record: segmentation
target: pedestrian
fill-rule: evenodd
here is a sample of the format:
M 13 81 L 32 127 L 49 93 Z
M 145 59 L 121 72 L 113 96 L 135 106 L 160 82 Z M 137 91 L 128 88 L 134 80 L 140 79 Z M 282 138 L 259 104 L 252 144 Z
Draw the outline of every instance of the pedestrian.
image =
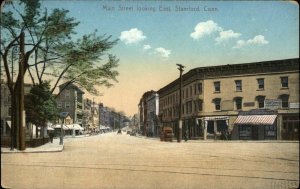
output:
M 52 144 L 53 142 L 53 140 L 54 134 L 51 130 L 49 133 L 49 137 Z
M 184 136 L 185 142 L 187 142 L 188 138 L 188 130 L 186 128 Z

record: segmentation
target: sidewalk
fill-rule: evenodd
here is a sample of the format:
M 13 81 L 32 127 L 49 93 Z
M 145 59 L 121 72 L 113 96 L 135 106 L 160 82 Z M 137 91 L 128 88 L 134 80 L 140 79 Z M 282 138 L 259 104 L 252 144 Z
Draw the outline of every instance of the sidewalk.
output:
M 1 153 L 38 153 L 55 152 L 61 152 L 63 151 L 65 142 L 69 141 L 69 140 L 88 137 L 94 136 L 98 136 L 96 135 L 77 135 L 73 137 L 72 135 L 66 135 L 63 140 L 64 142 L 64 144 L 63 145 L 59 145 L 60 138 L 59 137 L 53 139 L 53 143 L 50 143 L 50 142 L 44 145 L 37 147 L 29 147 L 22 151 L 15 149 L 11 151 L 10 148 L 7 148 L 1 147 Z
M 281 140 L 216 140 L 212 139 L 202 140 L 204 139 L 196 140 L 189 140 L 185 141 L 183 138 L 181 142 L 188 143 L 299 143 L 299 141 Z M 153 137 L 148 137 L 141 135 L 136 135 L 135 137 L 151 140 L 155 140 L 160 141 L 160 139 L 158 136 L 157 138 Z M 175 138 L 174 137 L 173 142 L 177 142 L 177 139 Z
M 22 151 L 15 149 L 11 151 L 10 148 L 5 148 L 1 147 L 1 153 L 36 153 L 53 152 L 61 152 L 63 150 L 64 146 L 65 145 L 59 145 L 59 138 L 55 138 L 54 140 L 53 138 L 53 143 L 48 143 L 44 145 L 37 147 L 34 148 L 30 147 L 27 148 L 23 151 Z

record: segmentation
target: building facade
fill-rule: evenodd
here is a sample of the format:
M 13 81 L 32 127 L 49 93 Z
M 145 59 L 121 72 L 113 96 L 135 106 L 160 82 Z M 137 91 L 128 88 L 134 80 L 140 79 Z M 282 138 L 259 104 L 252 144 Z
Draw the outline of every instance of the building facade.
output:
M 83 116 L 83 99 L 84 93 L 80 88 L 73 84 L 69 84 L 69 85 L 65 87 L 66 83 L 61 85 L 60 84 L 59 89 L 60 93 L 56 99 L 58 109 L 62 112 L 69 112 L 71 116 L 73 119 L 74 124 L 78 124 L 84 127 L 83 122 L 82 124 Z
M 189 138 L 193 139 L 204 138 L 220 138 L 224 135 L 224 131 L 230 133 L 231 139 L 277 139 L 298 140 L 299 132 L 299 59 L 289 59 L 285 60 L 281 60 L 262 62 L 205 67 L 201 67 L 193 69 L 183 75 L 182 105 L 183 131 L 187 131 Z M 162 117 L 163 125 L 167 126 L 171 126 L 177 136 L 178 130 L 179 104 L 179 78 L 158 91 L 160 97 L 159 104 L 159 112 Z
M 142 131 L 143 135 L 150 136 L 159 136 L 160 129 L 159 128 L 158 118 L 159 102 L 159 98 L 158 94 L 154 91 L 147 91 L 149 92 L 145 92 L 140 100 L 140 102 L 138 106 L 139 108 L 139 116 L 140 114 L 139 120 L 140 130 Z
M 0 83 L 1 85 L 1 136 L 10 136 L 11 121 L 12 111 L 11 107 L 12 101 L 11 94 L 9 89 L 6 83 L 5 83 L 2 79 Z M 32 87 L 32 85 L 30 84 L 25 83 L 24 86 L 24 95 L 28 95 L 29 94 Z M 26 130 L 26 134 L 28 134 L 28 127 Z

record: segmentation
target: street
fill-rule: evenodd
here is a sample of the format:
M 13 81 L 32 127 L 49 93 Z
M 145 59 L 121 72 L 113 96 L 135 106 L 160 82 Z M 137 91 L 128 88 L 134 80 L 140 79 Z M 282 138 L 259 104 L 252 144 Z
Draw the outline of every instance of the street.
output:
M 65 139 L 64 150 L 60 152 L 44 153 L 19 153 L 1 154 L 1 187 L 23 189 L 57 188 L 72 189 L 93 188 L 97 189 L 106 188 L 130 188 L 153 189 L 180 188 L 184 189 L 215 188 L 225 189 L 244 188 L 284 189 L 297 188 L 299 184 L 299 143 L 280 142 L 230 141 L 191 141 L 179 143 L 175 142 L 162 142 L 157 139 L 149 139 L 131 136 L 124 134 L 110 133 L 81 138 L 71 138 Z

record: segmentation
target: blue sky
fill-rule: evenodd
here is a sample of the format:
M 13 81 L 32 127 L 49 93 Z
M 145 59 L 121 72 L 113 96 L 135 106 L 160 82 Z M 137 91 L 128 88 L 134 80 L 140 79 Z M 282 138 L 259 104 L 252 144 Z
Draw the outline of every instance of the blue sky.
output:
M 110 51 L 120 59 L 119 73 L 120 72 L 119 82 L 111 89 L 101 89 L 105 94 L 98 99 L 108 105 L 124 111 L 130 114 L 137 112 L 137 104 L 142 94 L 148 90 L 158 90 L 178 77 L 178 71 L 175 64 L 180 63 L 186 65 L 186 71 L 195 67 L 227 64 L 244 63 L 269 60 L 293 58 L 299 57 L 299 8 L 297 3 L 273 1 L 247 1 L 243 2 L 233 1 L 127 1 L 107 1 L 103 0 L 83 1 L 55 1 L 47 0 L 42 2 L 42 6 L 49 8 L 64 8 L 69 10 L 71 15 L 81 22 L 77 29 L 78 35 L 93 32 L 96 28 L 99 34 L 109 34 L 115 39 L 120 38 L 119 43 Z M 199 7 L 200 11 L 175 11 L 176 5 L 185 8 L 195 8 Z M 149 9 L 154 7 L 156 11 L 138 11 L 136 6 L 145 7 Z M 119 6 L 126 6 L 131 10 L 125 11 L 119 11 Z M 171 11 L 159 11 L 160 6 L 165 8 Z M 118 91 L 125 91 L 123 96 L 117 95 Z M 105 6 L 114 10 L 105 10 Z M 208 8 L 215 11 L 203 11 Z

